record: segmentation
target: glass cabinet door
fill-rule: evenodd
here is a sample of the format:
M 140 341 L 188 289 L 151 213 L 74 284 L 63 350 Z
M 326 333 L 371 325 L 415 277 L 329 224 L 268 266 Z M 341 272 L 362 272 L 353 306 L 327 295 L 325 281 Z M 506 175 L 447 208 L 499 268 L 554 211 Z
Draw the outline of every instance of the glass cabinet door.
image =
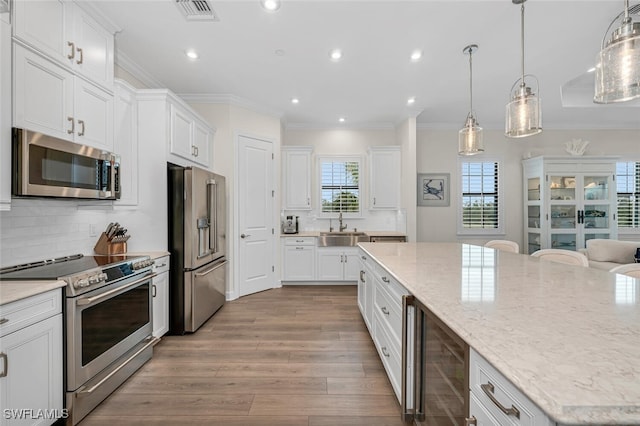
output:
M 528 211 L 528 227 L 530 228 L 534 228 L 539 229 L 540 227 L 540 213 L 541 207 L 537 205 L 529 205 L 528 207 L 527 205 Z
M 551 239 L 551 248 L 563 249 L 568 250 L 576 250 L 576 233 L 561 233 L 563 234 L 556 233 L 552 233 L 550 237 Z
M 576 229 L 576 208 L 575 204 L 550 204 L 550 225 L 551 229 Z
M 568 201 L 576 200 L 576 175 L 572 176 L 550 176 L 549 189 L 550 200 L 553 201 L 563 200 Z
M 609 191 L 608 176 L 585 176 L 583 179 L 583 199 L 587 202 L 593 200 L 609 201 Z
M 540 177 L 530 178 L 527 180 L 528 196 L 528 201 L 537 201 L 541 200 L 540 193 Z

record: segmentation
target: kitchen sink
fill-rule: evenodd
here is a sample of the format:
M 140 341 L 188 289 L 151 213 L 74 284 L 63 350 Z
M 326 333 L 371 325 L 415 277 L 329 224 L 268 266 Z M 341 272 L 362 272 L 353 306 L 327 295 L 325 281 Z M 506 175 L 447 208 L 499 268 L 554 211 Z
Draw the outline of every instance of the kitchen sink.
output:
M 357 232 L 319 232 L 318 245 L 320 247 L 349 246 L 354 246 L 361 242 L 369 242 L 369 236 L 363 232 Z

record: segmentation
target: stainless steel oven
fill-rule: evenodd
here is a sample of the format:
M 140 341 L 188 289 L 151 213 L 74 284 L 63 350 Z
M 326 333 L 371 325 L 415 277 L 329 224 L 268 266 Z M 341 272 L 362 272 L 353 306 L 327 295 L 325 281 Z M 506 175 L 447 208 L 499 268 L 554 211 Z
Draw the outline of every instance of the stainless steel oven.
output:
M 153 261 L 147 256 L 89 256 L 76 255 L 67 257 L 0 269 L 0 280 L 22 280 L 59 279 L 67 282 L 64 292 L 65 298 L 63 313 L 65 324 L 65 406 L 69 414 L 67 424 L 75 425 L 147 361 L 152 357 L 153 345 L 160 339 L 152 338 L 152 280 L 155 275 L 152 271 Z
M 113 153 L 26 130 L 14 128 L 12 134 L 12 195 L 17 196 L 29 196 L 97 199 L 120 199 L 120 176 L 119 157 Z

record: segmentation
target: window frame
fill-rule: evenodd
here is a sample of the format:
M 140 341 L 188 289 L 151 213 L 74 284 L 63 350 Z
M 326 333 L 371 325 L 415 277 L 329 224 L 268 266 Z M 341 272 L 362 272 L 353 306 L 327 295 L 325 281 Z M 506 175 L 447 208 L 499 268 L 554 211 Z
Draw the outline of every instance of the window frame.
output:
M 615 178 L 616 192 L 616 202 L 615 209 L 618 234 L 640 234 L 640 159 L 626 158 L 628 159 L 618 159 L 616 162 L 616 174 Z M 635 163 L 635 172 L 634 174 L 637 185 L 635 192 L 621 192 L 624 194 L 629 194 L 636 197 L 635 202 L 636 225 L 631 227 L 620 226 L 620 220 L 618 196 L 618 184 L 620 176 L 618 173 L 618 165 L 621 163 Z
M 331 155 L 321 155 L 316 158 L 317 182 L 317 195 L 318 217 L 323 218 L 336 218 L 339 214 L 339 212 L 324 212 L 322 206 L 322 191 L 323 187 L 322 176 L 322 164 L 328 162 L 354 162 L 358 164 L 358 211 L 346 212 L 342 212 L 343 218 L 361 218 L 363 213 L 364 192 L 363 181 L 364 172 L 363 167 L 364 162 L 362 156 L 354 155 L 333 156 Z
M 458 190 L 456 195 L 457 205 L 457 236 L 505 236 L 505 219 L 504 212 L 505 208 L 504 203 L 503 164 L 502 160 L 493 157 L 476 156 L 472 157 L 459 157 L 457 165 Z M 497 214 L 498 226 L 495 228 L 465 228 L 463 224 L 463 186 L 464 182 L 463 175 L 463 165 L 466 163 L 492 163 L 497 164 L 498 171 L 497 174 L 498 189 L 497 193 L 498 203 L 498 209 Z

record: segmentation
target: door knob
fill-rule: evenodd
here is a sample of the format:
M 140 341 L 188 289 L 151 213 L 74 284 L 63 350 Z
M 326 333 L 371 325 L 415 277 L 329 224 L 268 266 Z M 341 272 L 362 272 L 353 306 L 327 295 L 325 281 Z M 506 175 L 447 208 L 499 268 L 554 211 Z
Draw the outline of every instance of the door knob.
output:
M 244 239 L 251 236 L 249 235 L 251 234 L 244 234 L 244 233 L 239 236 L 243 239 Z

